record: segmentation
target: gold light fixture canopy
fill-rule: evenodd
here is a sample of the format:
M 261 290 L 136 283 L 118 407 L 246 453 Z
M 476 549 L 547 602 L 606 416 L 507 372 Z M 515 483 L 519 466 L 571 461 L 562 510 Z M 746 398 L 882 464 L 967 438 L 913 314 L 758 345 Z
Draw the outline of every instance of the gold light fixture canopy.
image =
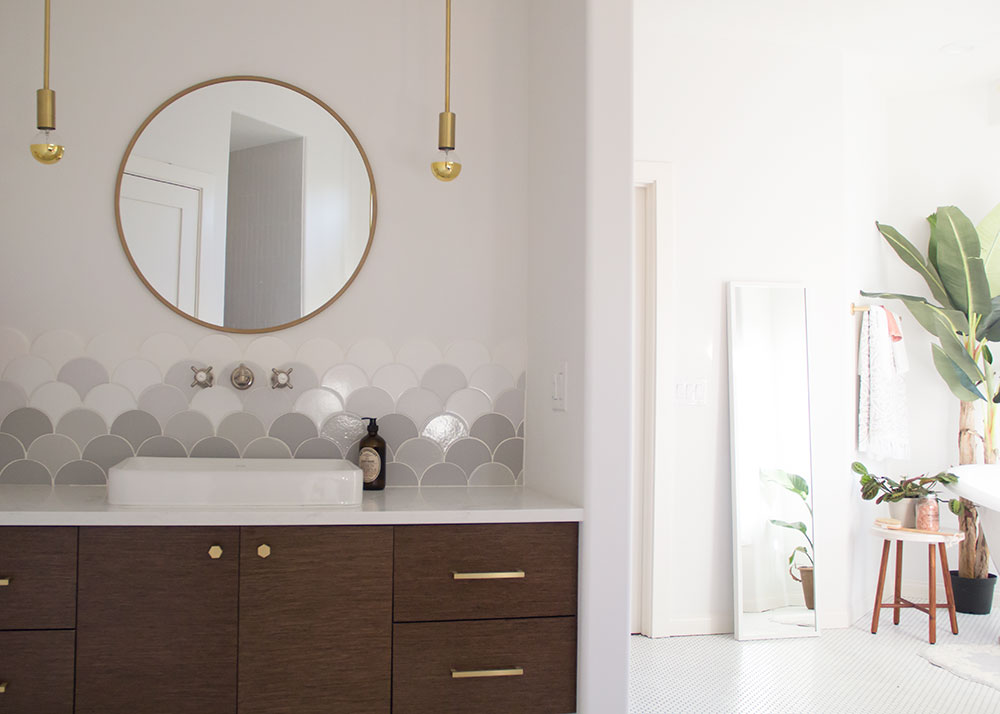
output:
M 445 104 L 444 111 L 439 116 L 439 138 L 438 142 L 439 154 L 435 161 L 431 163 L 432 172 L 436 178 L 442 181 L 451 181 L 458 177 L 462 168 L 462 163 L 455 150 L 455 134 L 456 118 L 454 113 L 450 111 L 450 56 L 451 34 L 451 0 L 446 0 L 446 47 L 445 78 Z
M 56 163 L 63 157 L 65 148 L 55 133 L 55 92 L 49 88 L 50 26 L 50 0 L 45 0 L 44 47 L 44 63 L 43 88 L 38 90 L 36 96 L 37 120 L 36 124 L 39 131 L 35 136 L 30 146 L 31 153 L 38 162 L 49 165 Z

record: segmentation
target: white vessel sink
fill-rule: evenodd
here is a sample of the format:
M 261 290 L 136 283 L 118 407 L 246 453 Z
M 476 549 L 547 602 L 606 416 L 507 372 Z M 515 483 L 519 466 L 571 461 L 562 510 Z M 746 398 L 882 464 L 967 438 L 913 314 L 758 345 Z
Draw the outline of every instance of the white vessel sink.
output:
M 114 505 L 137 506 L 355 506 L 361 503 L 363 490 L 362 473 L 357 466 L 343 459 L 258 459 L 131 457 L 110 468 L 108 475 L 108 502 Z

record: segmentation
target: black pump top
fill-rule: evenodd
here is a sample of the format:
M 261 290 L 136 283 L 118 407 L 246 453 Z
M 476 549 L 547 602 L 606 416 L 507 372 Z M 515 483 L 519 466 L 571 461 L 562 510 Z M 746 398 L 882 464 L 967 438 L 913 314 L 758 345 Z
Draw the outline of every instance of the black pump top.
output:
M 376 422 L 376 418 L 363 417 L 362 420 L 367 420 L 369 423 L 367 429 L 369 435 L 377 435 L 378 431 L 378 427 Z

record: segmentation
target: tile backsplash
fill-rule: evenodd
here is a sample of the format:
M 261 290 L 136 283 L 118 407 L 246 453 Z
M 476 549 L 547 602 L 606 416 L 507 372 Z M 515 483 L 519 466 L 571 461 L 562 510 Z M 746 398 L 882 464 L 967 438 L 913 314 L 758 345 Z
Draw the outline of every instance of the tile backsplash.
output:
M 345 458 L 357 462 L 358 442 L 367 431 L 361 417 L 377 416 L 380 434 L 387 442 L 387 483 L 394 486 L 441 485 L 512 485 L 523 482 L 524 352 L 509 344 L 491 350 L 472 340 L 455 341 L 443 350 L 427 340 L 408 342 L 395 351 L 379 339 L 359 341 L 346 350 L 328 339 L 311 339 L 295 350 L 274 335 L 255 338 L 243 349 L 229 335 L 211 334 L 190 347 L 178 336 L 157 333 L 137 345 L 122 335 L 102 335 L 87 341 L 69 331 L 49 331 L 30 341 L 14 328 L 0 328 L 0 483 L 65 484 L 104 484 L 108 468 L 130 456 L 210 457 Z M 228 382 L 232 370 L 242 362 L 252 369 L 256 378 L 249 390 L 239 391 Z M 215 386 L 205 389 L 193 385 L 192 367 L 213 367 Z M 291 369 L 292 389 L 271 389 L 270 376 L 272 369 Z

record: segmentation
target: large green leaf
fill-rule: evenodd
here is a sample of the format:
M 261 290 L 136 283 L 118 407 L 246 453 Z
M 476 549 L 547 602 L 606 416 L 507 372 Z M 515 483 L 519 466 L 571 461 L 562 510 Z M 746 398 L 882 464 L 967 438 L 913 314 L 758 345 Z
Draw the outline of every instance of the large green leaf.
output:
M 939 326 L 937 334 L 942 349 L 955 364 L 969 379 L 973 384 L 977 384 L 985 379 L 985 376 L 976 362 L 968 352 L 965 344 L 949 327 Z
M 893 227 L 876 222 L 876 227 L 903 262 L 922 276 L 930 289 L 933 297 L 947 307 L 953 307 L 952 302 L 943 282 L 934 266 L 928 263 L 919 250 Z
M 976 385 L 943 350 L 939 345 L 932 345 L 932 354 L 935 367 L 954 395 L 962 401 L 986 400 Z
M 928 245 L 928 262 L 933 266 L 936 272 L 938 263 L 937 258 L 937 242 L 935 232 L 937 218 L 936 214 L 932 214 L 926 219 L 930 226 L 931 230 Z
M 975 314 L 986 316 L 992 311 L 990 287 L 980 253 L 980 243 L 979 236 L 971 222 L 960 210 L 952 205 L 938 208 L 932 230 L 937 246 L 937 265 L 938 273 L 953 306 L 967 315 Z
M 787 528 L 794 530 L 800 531 L 803 535 L 807 535 L 807 526 L 802 522 L 789 522 L 775 519 L 771 519 L 770 523 L 776 526 Z
M 977 340 L 987 339 L 990 342 L 996 342 L 1000 341 L 1000 295 L 991 299 L 992 311 L 989 315 L 984 317 L 977 328 Z
M 877 293 L 861 291 L 862 296 L 884 299 L 897 299 L 903 302 L 920 325 L 932 335 L 936 335 L 940 324 L 945 326 L 957 333 L 967 334 L 969 329 L 967 317 L 962 313 L 952 309 L 945 309 L 930 303 L 924 298 L 910 295 L 895 293 Z
M 984 262 L 984 267 L 990 287 L 991 297 L 1000 296 L 1000 203 L 976 226 L 981 246 L 981 256 Z
M 809 493 L 809 486 L 807 481 L 802 477 L 796 474 L 792 474 L 781 469 L 761 469 L 760 476 L 762 481 L 774 483 L 806 500 Z

